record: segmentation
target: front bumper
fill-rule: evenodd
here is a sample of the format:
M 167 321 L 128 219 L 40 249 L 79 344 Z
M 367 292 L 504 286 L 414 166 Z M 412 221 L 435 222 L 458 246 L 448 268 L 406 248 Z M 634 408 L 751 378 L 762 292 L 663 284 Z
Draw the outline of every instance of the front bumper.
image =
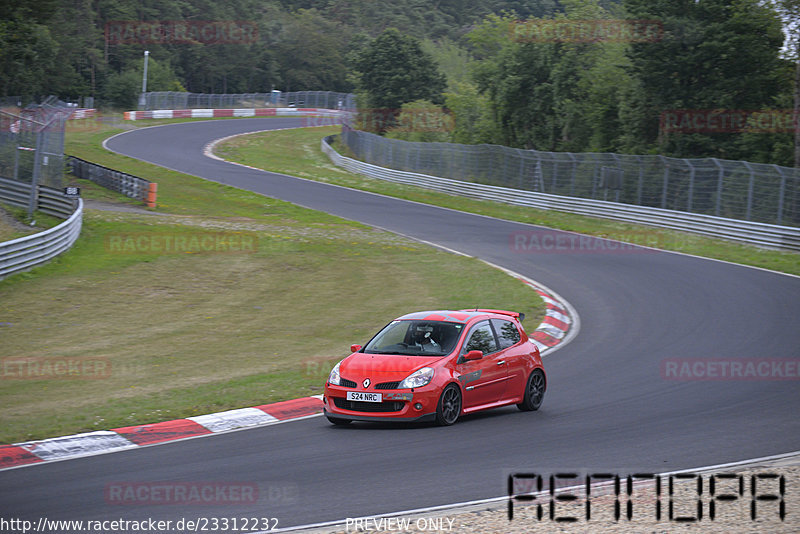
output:
M 352 391 L 366 392 L 363 390 L 326 384 L 323 397 L 323 407 L 325 415 L 341 419 L 361 421 L 419 421 L 435 415 L 440 395 L 438 388 L 429 386 L 413 390 L 369 390 L 370 393 L 382 393 L 383 402 L 378 406 L 364 402 L 347 401 L 347 392 Z
M 416 422 L 431 421 L 435 419 L 436 414 L 435 412 L 422 415 L 415 417 L 400 417 L 396 416 L 386 417 L 387 416 L 357 415 L 348 413 L 338 412 L 333 413 L 327 410 L 327 408 L 323 408 L 324 416 L 353 421 L 382 422 L 393 422 L 397 423 L 402 422 Z

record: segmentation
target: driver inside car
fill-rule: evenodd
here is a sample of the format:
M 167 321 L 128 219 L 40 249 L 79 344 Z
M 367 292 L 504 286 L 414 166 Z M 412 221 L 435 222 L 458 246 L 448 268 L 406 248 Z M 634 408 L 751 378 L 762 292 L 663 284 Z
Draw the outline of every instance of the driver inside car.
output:
M 421 352 L 441 352 L 441 347 L 431 336 L 434 327 L 426 325 L 417 325 L 412 335 L 412 343 L 411 345 L 419 348 Z

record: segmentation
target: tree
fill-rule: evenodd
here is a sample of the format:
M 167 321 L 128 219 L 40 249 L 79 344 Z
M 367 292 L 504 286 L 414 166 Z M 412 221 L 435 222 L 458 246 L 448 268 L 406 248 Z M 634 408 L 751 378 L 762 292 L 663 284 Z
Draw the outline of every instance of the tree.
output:
M 453 128 L 453 119 L 443 108 L 436 106 L 429 101 L 421 100 L 403 104 L 397 119 L 397 124 L 387 130 L 385 137 L 417 142 L 450 142 Z
M 138 66 L 127 69 L 121 73 L 115 73 L 109 76 L 104 92 L 105 101 L 115 107 L 123 109 L 134 109 L 142 86 L 143 68 L 143 61 Z M 147 85 L 148 91 L 186 91 L 167 62 L 157 61 L 151 56 L 148 62 L 148 76 Z
M 56 66 L 56 58 L 58 46 L 47 26 L 28 19 L 12 19 L 0 21 L 0 96 L 21 96 L 25 99 L 49 93 L 48 76 Z
M 625 5 L 634 19 L 662 20 L 664 31 L 661 41 L 631 44 L 628 53 L 631 63 L 630 71 L 641 93 L 638 114 L 629 114 L 627 127 L 643 135 L 646 143 L 657 145 L 660 153 L 678 156 L 713 156 L 731 159 L 744 159 L 748 156 L 737 150 L 737 139 L 734 133 L 660 135 L 659 118 L 662 112 L 677 109 L 700 110 L 726 109 L 731 110 L 758 110 L 771 106 L 781 89 L 781 64 L 779 53 L 783 40 L 780 21 L 772 9 L 756 0 L 741 0 L 734 2 L 726 0 L 625 0 Z
M 529 38 L 525 31 L 536 27 L 540 20 L 515 21 L 512 16 L 490 16 L 469 37 L 477 56 L 484 58 L 474 67 L 473 74 L 478 87 L 489 95 L 501 135 L 496 142 L 513 146 L 552 151 L 586 151 L 592 142 L 594 124 L 586 119 L 593 118 L 602 127 L 607 114 L 615 115 L 616 109 L 615 90 L 598 91 L 597 77 L 587 74 L 595 70 L 603 49 L 601 45 L 582 42 L 567 42 Z M 609 16 L 595 0 L 577 2 L 563 1 L 568 12 L 554 19 L 568 26 L 568 18 L 594 20 Z M 598 115 L 591 108 L 592 104 L 598 108 L 610 108 Z
M 445 94 L 446 108 L 450 111 L 453 122 L 453 131 L 451 135 L 451 141 L 455 143 L 468 144 L 493 143 L 500 137 L 491 109 L 491 103 L 487 95 L 480 93 L 475 85 L 468 82 L 454 84 L 454 90 Z
M 352 89 L 348 82 L 344 59 L 347 42 L 346 35 L 336 25 L 325 19 L 315 10 L 301 10 L 292 15 L 280 32 L 276 48 L 282 82 L 282 88 L 287 91 L 320 90 L 338 91 L 343 92 Z
M 787 36 L 786 49 L 787 57 L 795 62 L 794 74 L 793 93 L 794 141 L 793 159 L 794 166 L 800 168 L 800 0 L 774 0 L 773 4 L 782 17 Z
M 396 29 L 388 29 L 370 43 L 362 53 L 357 56 L 353 67 L 356 74 L 358 88 L 366 102 L 359 102 L 359 107 L 370 109 L 385 109 L 396 115 L 404 103 L 420 100 L 427 100 L 439 105 L 443 103 L 442 94 L 446 86 L 446 80 L 431 57 L 423 51 L 418 41 L 402 34 Z M 381 131 L 392 125 L 386 124 Z

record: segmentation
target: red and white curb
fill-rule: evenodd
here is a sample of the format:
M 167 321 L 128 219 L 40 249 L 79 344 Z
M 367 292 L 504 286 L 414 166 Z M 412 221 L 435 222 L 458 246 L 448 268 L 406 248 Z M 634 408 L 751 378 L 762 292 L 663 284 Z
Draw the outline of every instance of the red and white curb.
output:
M 95 116 L 97 110 L 94 108 L 79 108 L 74 110 L 68 119 L 71 120 L 83 119 L 87 118 L 91 118 Z
M 578 334 L 580 327 L 580 319 L 577 312 L 568 301 L 551 289 L 544 285 L 520 274 L 497 265 L 485 261 L 483 262 L 521 281 L 532 288 L 542 299 L 546 305 L 545 317 L 536 330 L 529 334 L 529 338 L 539 348 L 541 356 L 554 352 L 569 343 Z
M 259 406 L 191 417 L 171 421 L 118 428 L 107 431 L 99 431 L 0 446 L 0 470 L 49 461 L 69 459 L 106 453 L 229 431 L 280 423 L 315 415 L 322 412 L 321 396 L 314 396 Z
M 188 118 L 248 117 L 289 116 L 321 116 L 336 117 L 344 115 L 347 111 L 322 108 L 247 108 L 213 109 L 205 108 L 201 109 L 188 109 L 178 110 L 168 109 L 144 111 L 132 111 L 124 112 L 124 120 Z

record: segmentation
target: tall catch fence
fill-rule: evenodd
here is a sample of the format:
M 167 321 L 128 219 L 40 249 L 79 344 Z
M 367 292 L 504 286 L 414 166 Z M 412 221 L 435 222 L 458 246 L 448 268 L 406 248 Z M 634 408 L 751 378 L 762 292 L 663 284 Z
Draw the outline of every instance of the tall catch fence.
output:
M 714 158 L 684 159 L 653 155 L 640 156 L 605 153 L 575 153 L 526 150 L 488 144 L 474 145 L 402 141 L 344 127 L 341 140 L 358 159 L 384 167 L 464 181 L 572 197 L 601 200 L 779 225 L 800 226 L 800 169 L 740 161 L 723 160 Z
M 143 110 L 213 108 L 251 108 L 274 107 L 318 108 L 337 109 L 355 109 L 354 94 L 326 91 L 316 91 L 282 92 L 276 91 L 267 93 L 221 94 L 206 94 L 179 92 L 148 92 L 143 94 L 144 100 Z
M 29 210 L 35 209 L 36 203 L 35 195 L 38 186 L 56 189 L 61 189 L 64 170 L 64 138 L 66 122 L 75 109 L 54 98 L 50 97 L 40 104 L 33 104 L 15 113 L 0 109 L 0 178 L 32 186 Z

